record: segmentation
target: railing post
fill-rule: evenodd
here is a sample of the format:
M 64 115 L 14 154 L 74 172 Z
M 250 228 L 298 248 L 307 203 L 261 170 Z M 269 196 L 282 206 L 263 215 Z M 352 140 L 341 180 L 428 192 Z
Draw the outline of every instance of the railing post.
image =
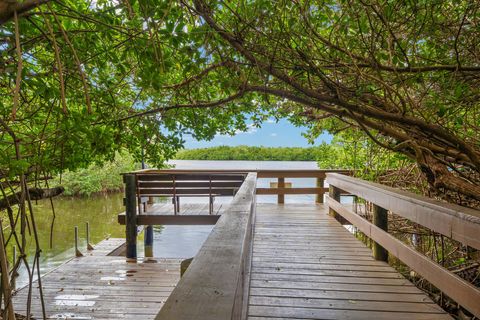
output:
M 277 188 L 285 188 L 285 178 L 283 177 L 278 177 L 277 184 Z M 283 194 L 278 194 L 277 203 L 280 204 L 284 204 L 285 199 L 285 195 Z
M 373 224 L 388 233 L 388 211 L 385 209 L 374 204 L 373 205 Z M 380 245 L 374 241 L 373 246 L 373 254 L 375 259 L 378 260 L 388 262 L 388 251 Z
M 144 256 L 147 257 L 153 257 L 153 227 L 154 226 L 150 225 L 145 227 L 144 234 Z M 145 205 L 145 211 L 147 211 L 147 207 L 152 206 L 153 204 L 153 197 L 148 197 L 148 201 Z
M 78 247 L 78 226 L 75 226 L 74 229 L 74 234 L 75 250 L 75 256 L 78 257 L 82 257 L 83 255 L 80 251 Z
M 137 215 L 136 194 L 136 178 L 134 174 L 124 174 L 125 192 L 125 197 L 124 202 L 126 209 L 126 257 L 127 261 L 136 261 L 137 257 L 137 228 L 136 219 Z
M 316 203 L 324 203 L 324 193 L 325 192 L 321 191 L 316 195 Z M 319 178 L 319 176 L 316 180 L 316 187 L 323 188 L 324 188 L 324 178 Z
M 150 225 L 145 227 L 144 236 L 144 256 L 147 257 L 153 257 L 153 226 Z
M 340 189 L 332 185 L 329 185 L 329 196 L 330 198 L 339 202 L 340 202 Z M 337 218 L 338 214 L 331 208 L 329 208 L 329 215 L 333 217 Z

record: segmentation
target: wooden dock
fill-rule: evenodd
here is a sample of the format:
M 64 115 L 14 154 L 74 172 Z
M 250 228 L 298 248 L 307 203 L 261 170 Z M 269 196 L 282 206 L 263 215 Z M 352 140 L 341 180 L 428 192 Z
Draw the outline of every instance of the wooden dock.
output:
M 167 171 L 145 171 L 127 174 L 126 214 L 119 214 L 119 222 L 126 225 L 126 245 L 119 239 L 110 239 L 83 257 L 73 259 L 42 278 L 48 319 L 116 319 L 203 320 L 384 319 L 452 319 L 447 313 L 387 263 L 389 255 L 395 256 L 474 315 L 480 316 L 480 290 L 389 234 L 387 221 L 390 211 L 467 245 L 480 250 L 480 212 L 439 202 L 343 175 L 319 170 L 299 171 L 295 170 L 221 173 L 211 171 L 185 172 Z M 153 258 L 157 263 L 148 263 L 136 253 L 138 226 L 157 224 L 213 224 L 213 229 L 184 274 L 180 278 L 180 259 Z M 211 198 L 207 204 L 174 203 L 146 206 L 143 197 L 166 195 L 180 196 L 202 195 Z M 369 221 L 339 200 L 342 195 L 362 197 L 373 207 L 373 221 Z M 313 177 L 317 179 L 317 186 L 309 188 L 285 188 L 285 177 Z M 373 241 L 373 252 L 343 226 L 346 221 L 355 226 Z M 285 195 L 316 194 L 316 203 L 301 203 L 285 204 Z M 258 177 L 278 177 L 277 188 L 256 189 Z M 25 312 L 27 291 L 25 287 L 15 296 L 16 312 Z M 257 203 L 257 194 L 274 194 L 278 196 L 278 204 Z M 230 195 L 233 189 L 234 197 L 230 204 L 214 204 L 211 195 Z M 35 290 L 32 313 L 37 318 L 42 318 L 39 297 Z M 323 183 L 326 178 L 330 186 L 329 195 L 324 197 L 325 188 Z M 111 256 L 122 251 L 126 257 Z
M 332 217 L 328 215 L 328 208 L 322 204 L 287 204 L 283 205 L 269 204 L 257 204 L 254 232 L 251 277 L 248 305 L 248 320 L 288 319 L 452 319 L 426 295 L 384 262 L 374 260 L 370 249 L 357 239 Z
M 76 320 L 99 319 L 154 319 L 165 301 L 175 287 L 180 277 L 180 259 L 155 259 L 155 262 L 146 262 L 141 259 L 136 263 L 127 263 L 124 257 L 118 256 L 107 256 L 110 252 L 115 250 L 124 243 L 125 239 L 108 239 L 97 245 L 94 250 L 84 253 L 84 257 L 73 258 L 53 271 L 42 277 L 46 314 L 47 319 L 67 319 Z M 28 293 L 28 287 L 24 287 L 17 292 L 14 298 L 15 312 L 26 314 L 26 304 Z M 31 314 L 36 319 L 43 319 L 38 284 L 34 283 L 33 289 Z

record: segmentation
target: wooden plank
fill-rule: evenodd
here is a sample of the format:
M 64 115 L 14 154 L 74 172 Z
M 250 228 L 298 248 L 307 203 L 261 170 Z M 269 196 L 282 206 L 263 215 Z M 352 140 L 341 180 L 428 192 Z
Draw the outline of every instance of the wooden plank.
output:
M 369 237 L 381 245 L 393 255 L 424 277 L 428 281 L 464 307 L 478 317 L 480 316 L 480 289 L 444 268 L 410 247 L 403 243 L 373 224 L 359 216 L 338 202 L 328 197 L 328 206 L 348 220 Z
M 451 204 L 428 198 L 401 190 L 339 174 L 327 174 L 327 182 L 362 198 L 405 218 L 467 245 L 468 245 L 480 250 L 480 211 Z
M 269 274 L 266 270 L 253 269 L 251 280 L 276 281 L 283 281 L 287 282 L 291 281 L 296 282 L 325 283 L 361 284 L 371 284 L 373 280 L 378 285 L 407 286 L 413 286 L 408 280 L 399 278 L 378 278 L 372 279 L 372 277 L 346 277 L 342 275 L 336 276 L 321 274 L 313 274 L 309 273 L 305 274 L 295 274 L 278 272 L 274 269 L 269 269 Z
M 251 288 L 251 295 L 254 296 L 288 297 L 296 297 L 310 299 L 314 298 L 325 299 L 337 299 L 367 301 L 386 301 L 409 302 L 432 304 L 434 302 L 419 291 L 417 294 L 390 293 L 364 292 L 341 291 L 333 290 L 319 290 L 311 289 L 313 290 L 290 289 L 268 288 Z
M 188 182 L 182 181 L 164 181 L 160 182 L 156 181 L 139 181 L 139 188 L 173 188 L 174 185 L 177 188 L 207 188 L 211 187 L 216 188 L 239 188 L 243 182 L 243 180 L 241 181 L 186 181 Z
M 287 204 L 282 206 L 268 205 L 259 205 L 257 209 L 250 290 L 249 313 L 248 319 L 260 319 L 269 320 L 278 318 L 293 319 L 371 319 L 376 318 L 403 319 L 451 319 L 431 299 L 384 262 L 374 260 L 370 249 L 367 248 L 332 217 L 328 216 L 326 206 L 319 205 L 313 206 Z
M 157 215 L 144 214 L 136 216 L 137 225 L 215 225 L 220 217 L 220 215 Z M 125 215 L 121 214 L 118 217 L 118 223 L 123 225 L 125 222 Z
M 334 299 L 325 299 L 311 298 L 307 299 L 299 297 L 278 297 L 256 296 L 252 296 L 250 300 L 250 305 L 263 306 L 274 306 L 296 308 L 334 309 L 345 310 L 366 310 L 398 312 L 403 312 L 407 310 L 412 313 L 444 314 L 444 312 L 437 305 L 430 303 L 426 304 L 422 303 L 398 302 L 374 301 Z
M 371 310 L 355 310 L 333 309 L 309 308 L 298 308 L 275 306 L 261 306 L 251 305 L 249 308 L 249 320 L 255 319 L 254 317 L 260 316 L 268 317 L 269 320 L 273 317 L 300 319 L 345 319 L 372 320 L 370 319 L 387 320 L 410 320 L 414 319 L 419 320 L 428 320 L 437 319 L 435 320 L 452 319 L 448 315 L 443 314 L 400 312 L 391 312 Z
M 44 296 L 47 308 L 47 319 L 153 319 L 160 309 L 180 278 L 179 269 L 180 259 L 157 259 L 157 263 L 143 263 L 140 258 L 137 263 L 127 263 L 124 258 L 118 257 L 96 255 L 77 258 L 72 259 L 52 272 L 47 274 L 42 277 Z M 17 292 L 14 299 L 15 308 L 17 312 L 25 312 L 28 295 L 28 286 Z M 34 283 L 31 314 L 37 319 L 41 319 L 40 297 Z
M 277 195 L 298 194 L 296 195 L 303 194 L 317 194 L 325 192 L 329 190 L 327 188 L 315 187 L 308 187 L 304 188 L 257 188 L 257 195 Z
M 137 193 L 143 196 L 171 196 L 175 195 L 188 196 L 211 196 L 209 195 L 216 196 L 233 196 L 237 189 L 235 188 L 201 188 L 181 189 L 183 188 L 175 189 L 170 189 L 162 188 L 164 189 L 156 188 L 140 188 Z
M 219 174 L 226 173 L 230 174 L 241 173 L 246 174 L 250 172 L 257 173 L 257 178 L 276 178 L 280 177 L 291 178 L 324 178 L 326 173 L 332 173 L 351 174 L 353 170 L 321 169 L 294 169 L 272 170 L 262 169 L 252 170 L 230 169 L 215 169 L 211 170 L 207 169 L 164 169 L 160 170 L 156 169 L 148 169 L 144 170 L 139 170 L 132 173 L 143 176 L 147 175 L 170 174 L 199 174 L 203 173 L 214 174 Z
M 136 174 L 138 180 L 141 181 L 197 181 L 243 181 L 245 178 L 245 174 L 225 173 L 220 174 L 213 172 L 209 174 L 201 173 L 196 174 L 194 173 L 185 173 L 163 174 L 165 173 L 157 174 Z
M 230 205 L 224 212 L 184 275 L 158 315 L 155 319 L 174 319 L 179 320 L 194 319 L 198 320 L 231 319 L 239 319 L 244 311 L 244 290 L 248 290 L 248 264 L 247 257 L 250 252 L 252 218 L 254 207 L 256 181 L 257 177 L 255 173 L 250 173 Z

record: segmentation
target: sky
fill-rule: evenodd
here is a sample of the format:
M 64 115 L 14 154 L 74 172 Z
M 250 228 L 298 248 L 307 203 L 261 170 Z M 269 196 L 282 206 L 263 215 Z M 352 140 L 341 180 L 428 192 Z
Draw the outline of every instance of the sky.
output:
M 235 136 L 223 135 L 217 135 L 212 141 L 198 141 L 190 136 L 184 137 L 186 141 L 185 146 L 186 149 L 203 148 L 224 145 L 232 146 L 241 145 L 256 146 L 279 147 L 306 147 L 313 146 L 308 143 L 306 138 L 302 136 L 302 132 L 306 132 L 306 128 L 302 127 L 296 127 L 287 120 L 283 119 L 277 123 L 273 120 L 269 120 L 263 123 L 261 128 L 257 128 L 250 126 L 248 132 L 238 132 Z M 329 143 L 333 137 L 327 133 L 323 133 L 315 142 L 315 146 L 323 142 Z

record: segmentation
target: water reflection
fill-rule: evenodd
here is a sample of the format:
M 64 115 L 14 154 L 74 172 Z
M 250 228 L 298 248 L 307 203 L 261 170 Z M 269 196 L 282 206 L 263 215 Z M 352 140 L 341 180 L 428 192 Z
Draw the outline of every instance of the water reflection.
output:
M 112 194 L 88 197 L 58 197 L 53 200 L 56 214 L 53 231 L 53 245 L 50 249 L 50 228 L 53 217 L 49 200 L 36 201 L 33 206 L 39 237 L 40 247 L 42 251 L 40 261 L 42 274 L 51 270 L 74 256 L 74 227 L 79 225 L 79 246 L 82 251 L 86 251 L 86 230 L 85 225 L 88 220 L 90 224 L 90 242 L 96 243 L 108 237 L 124 237 L 124 228 L 117 223 L 117 214 L 123 211 L 123 194 Z M 33 236 L 27 236 L 27 257 L 31 262 L 35 253 L 35 244 Z M 28 282 L 26 270 L 22 267 L 19 271 L 19 276 L 17 280 L 17 287 L 20 287 Z M 12 238 L 7 249 L 11 258 L 12 256 L 14 242 Z

